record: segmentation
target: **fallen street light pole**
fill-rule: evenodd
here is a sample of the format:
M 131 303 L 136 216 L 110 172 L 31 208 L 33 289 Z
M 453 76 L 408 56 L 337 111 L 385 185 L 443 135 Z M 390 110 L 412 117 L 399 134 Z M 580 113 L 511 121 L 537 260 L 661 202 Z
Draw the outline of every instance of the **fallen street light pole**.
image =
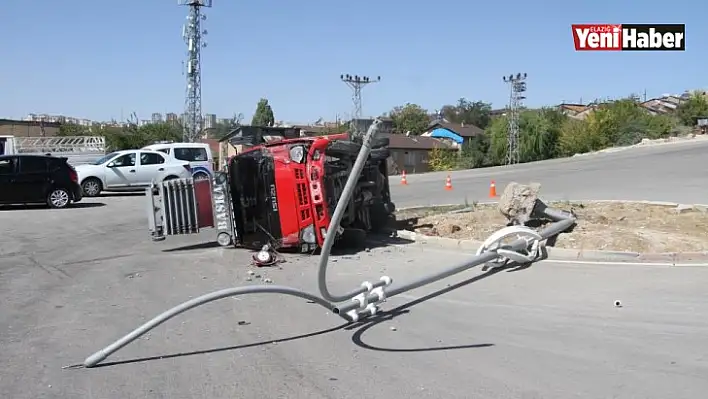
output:
M 191 309 L 220 299 L 249 294 L 280 294 L 299 297 L 320 305 L 351 322 L 355 322 L 378 313 L 380 304 L 388 298 L 435 282 L 480 265 L 491 265 L 495 267 L 503 267 L 514 264 L 529 264 L 543 259 L 545 241 L 572 228 L 576 223 L 576 217 L 571 213 L 547 207 L 542 201 L 535 199 L 527 213 L 528 219 L 553 221 L 542 230 L 537 231 L 523 225 L 508 226 L 496 232 L 485 241 L 475 256 L 468 260 L 445 270 L 413 281 L 397 287 L 391 287 L 393 280 L 388 276 L 383 276 L 374 282 L 364 281 L 359 288 L 345 294 L 333 295 L 328 288 L 326 279 L 329 255 L 339 229 L 341 220 L 353 194 L 355 185 L 371 150 L 371 143 L 380 128 L 381 122 L 378 118 L 371 126 L 364 137 L 362 146 L 338 203 L 326 235 L 320 258 L 318 274 L 318 284 L 321 297 L 296 288 L 268 285 L 236 287 L 209 293 L 185 302 L 162 313 L 106 347 L 86 358 L 80 367 L 93 368 L 117 351 L 168 320 Z M 508 238 L 516 238 L 510 243 L 503 243 Z
M 500 257 L 496 251 L 488 251 L 443 271 L 416 280 L 398 287 L 394 287 L 388 290 L 384 290 L 385 297 L 381 301 L 376 293 L 369 294 L 365 300 L 369 303 L 375 303 L 383 301 L 387 297 L 391 297 L 426 285 L 451 276 L 480 265 L 493 261 Z M 362 307 L 359 299 L 353 299 L 348 303 L 336 306 L 333 310 L 335 314 L 346 315 L 355 322 L 361 315 Z M 538 234 L 546 239 L 552 237 L 572 227 L 575 223 L 575 219 L 564 219 L 552 224 Z M 521 252 L 527 250 L 529 243 L 526 239 L 521 238 L 503 247 L 504 250 Z M 541 259 L 537 258 L 525 263 L 529 263 Z M 354 313 L 358 308 L 359 312 Z

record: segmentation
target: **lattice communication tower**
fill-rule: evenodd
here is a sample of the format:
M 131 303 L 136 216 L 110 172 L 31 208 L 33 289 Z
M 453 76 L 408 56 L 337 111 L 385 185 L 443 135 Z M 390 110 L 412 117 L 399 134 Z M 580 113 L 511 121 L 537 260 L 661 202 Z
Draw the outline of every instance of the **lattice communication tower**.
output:
M 203 127 L 201 81 L 201 49 L 208 45 L 204 39 L 208 32 L 202 29 L 202 23 L 206 20 L 206 16 L 202 12 L 202 8 L 212 8 L 212 0 L 178 0 L 178 5 L 189 6 L 189 13 L 183 28 L 182 36 L 187 46 L 187 58 L 184 71 L 186 78 L 185 108 L 182 122 L 184 130 L 184 141 L 189 142 L 199 141 Z
M 519 139 L 519 125 L 520 111 L 523 106 L 523 100 L 526 98 L 524 94 L 527 89 L 526 83 L 527 73 L 518 73 L 515 75 L 504 76 L 502 80 L 510 85 L 510 97 L 508 109 L 508 148 L 506 160 L 506 164 L 516 164 L 520 162 Z

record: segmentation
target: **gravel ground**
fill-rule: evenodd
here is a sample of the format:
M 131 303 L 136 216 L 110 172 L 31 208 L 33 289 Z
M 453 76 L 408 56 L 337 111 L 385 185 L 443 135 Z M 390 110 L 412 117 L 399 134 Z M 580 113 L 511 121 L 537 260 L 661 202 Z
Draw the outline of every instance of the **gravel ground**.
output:
M 574 211 L 578 217 L 578 224 L 573 232 L 561 235 L 555 247 L 576 249 L 645 252 L 700 252 L 708 249 L 708 213 L 704 207 L 684 208 L 636 203 L 582 202 L 561 202 L 548 204 L 562 209 Z M 443 207 L 433 207 L 399 212 L 397 216 L 399 226 L 428 235 L 464 239 L 484 240 L 493 232 L 506 225 L 506 220 L 500 213 L 495 205 L 479 204 L 471 207 L 472 211 L 461 213 L 450 213 L 451 210 L 465 208 L 465 206 Z

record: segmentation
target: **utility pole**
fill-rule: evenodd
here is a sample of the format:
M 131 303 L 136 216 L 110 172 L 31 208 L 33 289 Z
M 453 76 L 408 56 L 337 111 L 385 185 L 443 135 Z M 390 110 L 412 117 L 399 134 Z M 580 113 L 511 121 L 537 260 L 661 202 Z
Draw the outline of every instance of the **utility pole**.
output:
M 527 97 L 523 96 L 527 89 L 526 85 L 527 73 L 519 73 L 515 75 L 504 76 L 502 80 L 510 85 L 510 95 L 508 117 L 508 148 L 506 160 L 506 164 L 516 164 L 520 162 L 519 145 L 519 126 L 520 110 L 523 105 L 523 100 Z
M 375 79 L 365 76 L 342 74 L 339 78 L 348 85 L 353 91 L 352 99 L 354 107 L 354 111 L 351 119 L 361 119 L 362 115 L 362 97 L 361 93 L 364 86 L 382 81 L 380 75 Z
M 202 130 L 203 121 L 202 116 L 201 79 L 201 49 L 207 45 L 204 39 L 208 31 L 202 29 L 202 22 L 207 19 L 201 10 L 204 6 L 208 8 L 212 7 L 212 0 L 178 0 L 178 5 L 189 6 L 189 12 L 186 23 L 183 26 L 182 36 L 187 46 L 187 58 L 185 68 L 186 78 L 186 84 L 185 107 L 183 125 L 185 142 L 194 142 L 199 140 Z

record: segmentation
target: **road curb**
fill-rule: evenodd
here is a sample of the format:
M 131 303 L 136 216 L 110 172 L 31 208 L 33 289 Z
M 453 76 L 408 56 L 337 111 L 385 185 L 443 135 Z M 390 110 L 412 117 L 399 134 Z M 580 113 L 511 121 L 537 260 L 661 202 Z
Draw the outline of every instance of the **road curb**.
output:
M 691 252 L 679 253 L 675 252 L 661 253 L 646 253 L 615 251 L 588 250 L 547 247 L 548 260 L 555 260 L 597 262 L 605 262 L 650 263 L 680 265 L 703 264 L 708 262 L 708 252 Z M 406 230 L 397 230 L 396 234 L 398 237 L 440 249 L 456 250 L 474 252 L 482 245 L 482 241 L 472 240 L 463 240 L 434 236 L 430 236 Z M 708 207 L 704 204 L 684 204 L 660 201 L 601 200 L 592 201 L 582 200 L 568 202 L 601 203 L 605 202 L 630 203 L 676 207 L 684 205 L 695 207 Z M 402 210 L 411 210 L 428 208 L 432 206 L 416 206 L 399 209 Z M 445 205 L 432 205 L 436 206 L 447 206 Z

